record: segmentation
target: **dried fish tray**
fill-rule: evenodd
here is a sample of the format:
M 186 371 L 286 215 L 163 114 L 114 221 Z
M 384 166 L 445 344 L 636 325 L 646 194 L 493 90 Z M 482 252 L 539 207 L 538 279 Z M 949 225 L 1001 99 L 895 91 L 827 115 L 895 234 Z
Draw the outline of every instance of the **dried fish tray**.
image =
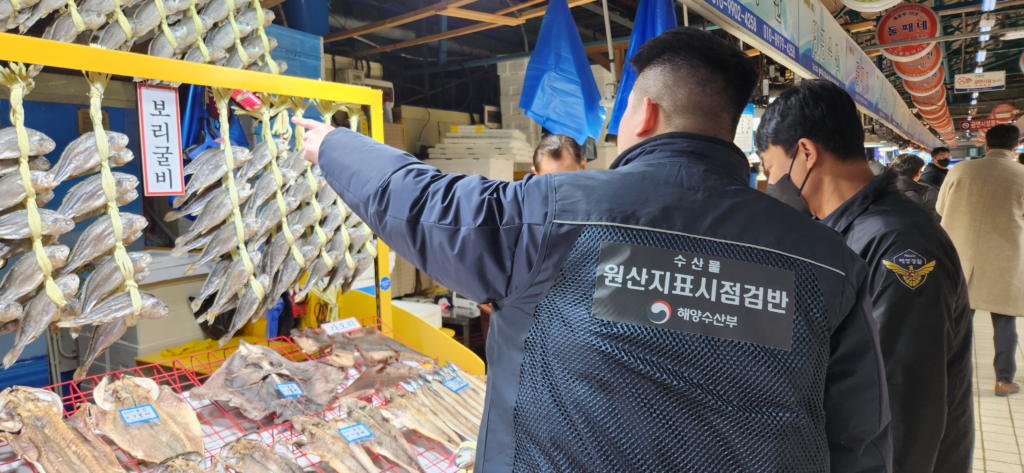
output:
M 233 347 L 187 355 L 173 361 L 170 368 L 165 365 L 153 364 L 89 377 L 48 387 L 53 390 L 62 389 L 64 409 L 67 415 L 73 415 L 81 403 L 92 401 L 92 389 L 105 375 L 117 380 L 124 376 L 147 377 L 162 385 L 168 385 L 187 399 L 190 389 L 202 384 L 238 347 Z M 205 447 L 203 466 L 210 469 L 214 456 L 228 443 L 249 434 L 258 433 L 269 447 L 278 442 L 289 442 L 301 436 L 289 422 L 277 423 L 273 416 L 258 420 L 247 419 L 238 409 L 221 402 L 188 400 L 202 425 Z M 458 470 L 450 464 L 454 453 L 434 441 L 402 428 L 408 442 L 417 453 L 421 463 L 428 473 L 450 473 Z M 0 439 L 0 473 L 38 473 L 33 467 L 18 458 L 7 443 Z M 287 337 L 279 337 L 257 343 L 269 347 L 291 361 L 308 361 L 313 358 L 307 356 Z M 147 473 L 153 470 L 156 465 L 133 458 L 105 437 L 100 437 L 108 443 L 127 472 Z M 292 449 L 296 460 L 307 472 L 332 473 L 336 471 L 316 456 Z M 402 472 L 406 471 L 377 454 L 371 459 L 381 468 L 380 472 Z M 336 402 L 316 415 L 327 420 L 344 415 Z M 351 369 L 346 383 L 352 382 L 365 368 L 365 363 L 361 360 Z M 377 405 L 387 403 L 379 394 L 362 399 Z M 398 337 L 389 328 L 383 327 L 384 333 Z

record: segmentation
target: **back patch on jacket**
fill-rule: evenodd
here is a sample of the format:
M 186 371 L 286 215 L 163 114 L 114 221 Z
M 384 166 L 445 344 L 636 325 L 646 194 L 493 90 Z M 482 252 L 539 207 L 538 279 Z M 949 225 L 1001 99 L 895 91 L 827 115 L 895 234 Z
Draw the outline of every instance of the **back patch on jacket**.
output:
M 600 253 L 592 315 L 599 319 L 677 331 L 756 344 L 788 351 L 792 349 L 794 314 L 794 274 L 789 270 L 726 258 L 622 243 L 601 242 Z

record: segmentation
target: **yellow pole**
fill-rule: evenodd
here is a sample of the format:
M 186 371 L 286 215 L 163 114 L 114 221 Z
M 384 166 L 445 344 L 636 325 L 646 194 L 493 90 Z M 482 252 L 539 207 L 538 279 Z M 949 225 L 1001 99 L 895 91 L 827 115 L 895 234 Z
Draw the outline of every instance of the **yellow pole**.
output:
M 388 245 L 378 237 L 378 253 L 375 264 L 376 282 L 378 298 L 378 315 L 383 325 L 390 328 L 394 329 L 394 322 L 392 317 L 389 251 Z M 383 103 L 382 95 L 378 95 L 371 98 L 370 108 L 371 138 L 384 144 L 383 113 L 382 107 Z

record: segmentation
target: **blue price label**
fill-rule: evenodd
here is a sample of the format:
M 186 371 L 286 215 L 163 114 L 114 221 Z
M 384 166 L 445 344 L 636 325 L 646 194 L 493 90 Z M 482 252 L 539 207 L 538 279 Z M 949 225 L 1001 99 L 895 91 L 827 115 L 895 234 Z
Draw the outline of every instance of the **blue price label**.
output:
M 339 433 L 350 443 L 373 437 L 373 435 L 365 426 L 365 425 L 361 423 L 350 427 L 339 429 Z
M 458 376 L 455 376 L 450 379 L 444 382 L 443 385 L 447 387 L 452 391 L 456 393 L 468 386 L 468 382 Z
M 380 282 L 380 286 L 383 291 L 387 291 L 389 290 L 391 285 L 391 281 L 389 277 L 383 277 Z
M 283 383 L 277 384 L 277 387 L 283 396 L 287 398 L 291 397 L 295 397 L 303 394 L 302 389 L 294 382 L 290 382 L 288 383 Z
M 133 408 L 122 409 L 119 412 L 125 424 L 129 425 L 156 420 L 158 419 L 158 415 L 152 405 L 146 405 Z

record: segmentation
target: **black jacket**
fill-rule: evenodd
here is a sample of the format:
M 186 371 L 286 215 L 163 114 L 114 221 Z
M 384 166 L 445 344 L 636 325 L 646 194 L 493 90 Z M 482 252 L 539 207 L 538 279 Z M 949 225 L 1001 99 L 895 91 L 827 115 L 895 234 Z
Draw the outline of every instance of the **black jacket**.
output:
M 939 222 L 941 219 L 936 210 L 936 206 L 939 189 L 933 186 L 916 182 L 911 178 L 903 176 L 899 176 L 896 180 L 897 187 L 902 194 L 909 199 L 920 205 Z
M 488 378 L 484 417 L 478 441 L 476 471 L 491 473 L 521 471 L 617 473 L 629 471 L 890 472 L 889 410 L 877 331 L 870 313 L 866 265 L 836 234 L 748 185 L 748 162 L 732 142 L 695 134 L 669 133 L 643 141 L 622 154 L 610 169 L 528 176 L 520 182 L 491 181 L 482 177 L 443 173 L 410 155 L 343 128 L 325 137 L 319 160 L 330 184 L 384 242 L 432 278 L 478 302 L 494 303 L 487 343 Z M 790 350 L 679 330 L 679 325 L 727 331 L 722 322 L 697 321 L 691 306 L 674 305 L 664 326 L 651 326 L 647 305 L 618 314 L 631 320 L 615 321 L 595 315 L 596 284 L 609 285 L 609 265 L 598 265 L 601 244 L 613 242 L 647 247 L 651 251 L 681 251 L 704 255 L 683 268 L 678 261 L 659 259 L 644 270 L 625 268 L 623 288 L 660 302 L 677 300 L 684 272 L 695 275 L 694 286 L 727 287 L 726 260 L 787 269 L 797 276 L 790 307 L 796 310 Z M 772 291 L 743 286 L 744 307 L 762 309 L 760 296 L 771 303 Z M 658 291 L 651 269 L 675 274 L 671 293 Z M 780 320 L 764 311 L 757 319 L 740 319 L 739 324 Z
M 843 234 L 848 245 L 862 256 L 869 266 L 874 316 L 878 322 L 891 406 L 893 442 L 893 465 L 896 472 L 937 472 L 964 473 L 970 471 L 974 441 L 971 350 L 972 328 L 967 288 L 956 250 L 943 229 L 919 206 L 902 197 L 894 184 L 896 175 L 890 171 L 877 177 L 825 219 L 825 223 Z
M 928 163 L 925 167 L 919 180 L 919 182 L 931 185 L 940 189 L 948 172 L 948 168 L 946 169 L 940 168 L 933 163 Z

